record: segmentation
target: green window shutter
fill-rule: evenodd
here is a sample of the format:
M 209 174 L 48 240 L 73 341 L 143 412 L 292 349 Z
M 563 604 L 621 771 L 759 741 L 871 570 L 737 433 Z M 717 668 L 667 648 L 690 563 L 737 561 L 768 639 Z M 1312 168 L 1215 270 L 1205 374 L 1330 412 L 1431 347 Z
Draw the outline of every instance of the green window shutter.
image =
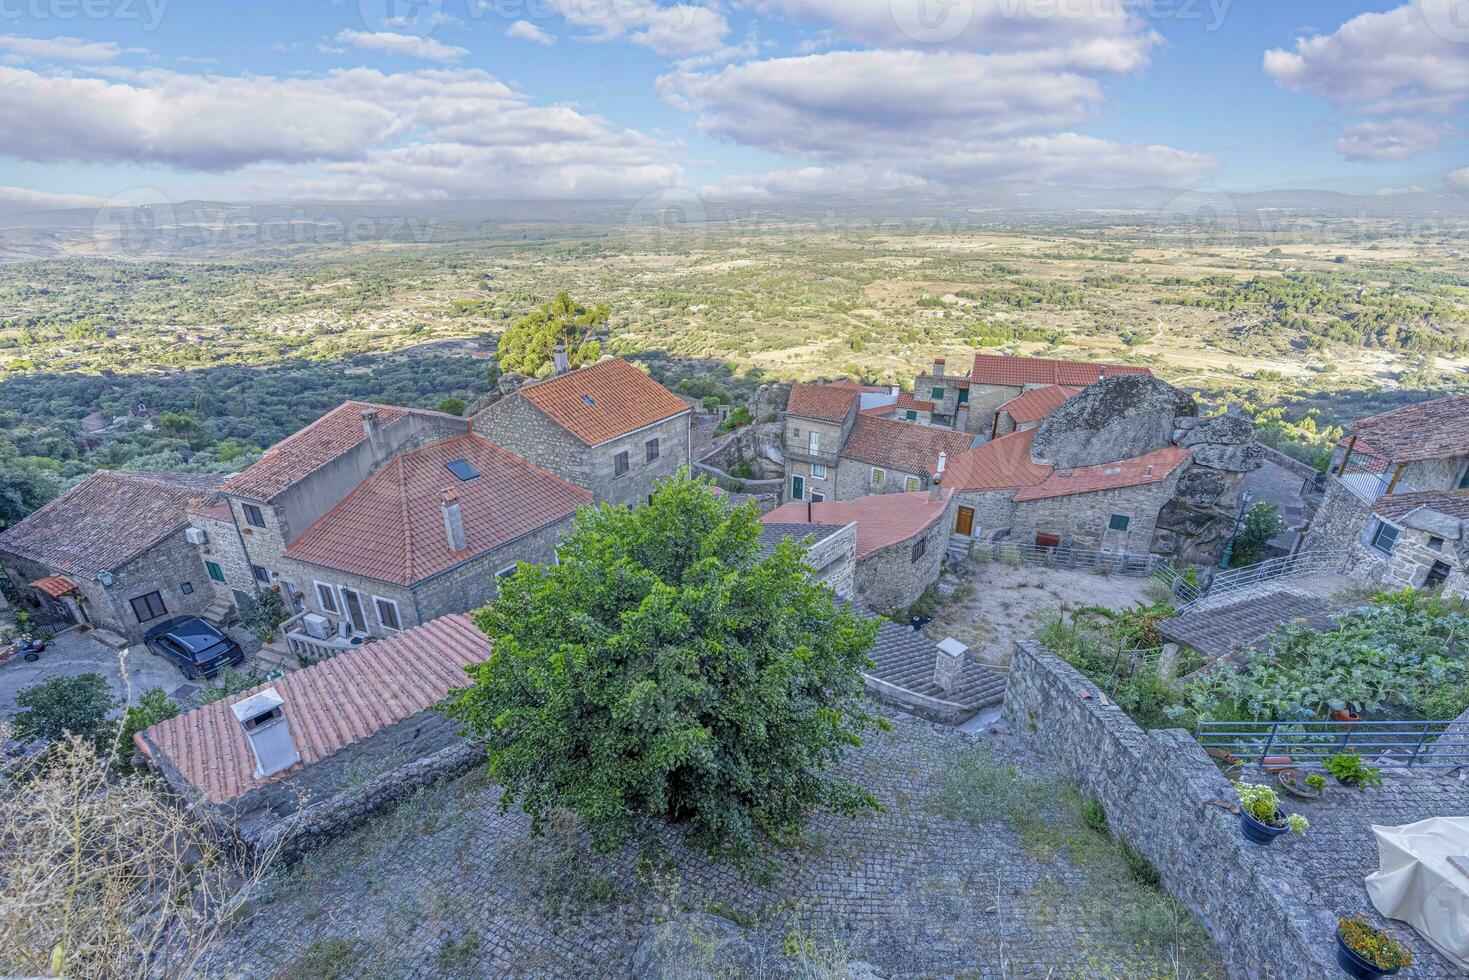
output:
M 945 389 L 940 386 L 936 386 L 931 389 L 931 399 L 935 401 L 943 401 L 945 394 Z
M 221 568 L 217 563 L 210 561 L 205 561 L 206 569 L 211 580 L 216 582 L 223 583 L 226 581 L 224 574 Z

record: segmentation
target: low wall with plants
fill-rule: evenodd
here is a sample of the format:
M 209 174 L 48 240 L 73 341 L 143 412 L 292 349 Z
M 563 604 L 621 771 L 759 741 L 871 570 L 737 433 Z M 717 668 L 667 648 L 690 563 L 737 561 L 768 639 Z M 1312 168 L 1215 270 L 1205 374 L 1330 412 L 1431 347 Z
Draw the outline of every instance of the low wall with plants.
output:
M 1094 684 L 1065 661 L 1023 641 L 1012 658 L 1005 700 L 1006 717 L 1017 733 L 1103 805 L 1111 832 L 1153 863 L 1164 886 L 1198 915 L 1224 951 L 1232 976 L 1244 980 L 1277 980 L 1335 976 L 1334 941 L 1337 918 L 1314 896 L 1309 883 L 1292 878 L 1278 862 L 1278 848 L 1293 846 L 1289 839 L 1268 848 L 1242 839 L 1231 786 L 1189 733 L 1177 729 L 1144 732 Z

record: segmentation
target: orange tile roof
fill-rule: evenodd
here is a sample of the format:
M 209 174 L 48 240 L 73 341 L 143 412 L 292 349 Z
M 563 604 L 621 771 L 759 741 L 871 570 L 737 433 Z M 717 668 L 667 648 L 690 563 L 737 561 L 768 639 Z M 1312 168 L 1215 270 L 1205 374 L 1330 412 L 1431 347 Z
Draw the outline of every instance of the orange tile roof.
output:
M 623 359 L 615 358 L 522 386 L 517 393 L 586 445 L 596 445 L 691 410 L 688 404 L 646 374 Z
M 51 596 L 58 598 L 76 590 L 76 585 L 71 581 L 63 576 L 50 575 L 28 584 L 32 587 L 37 588 Z
M 1009 413 L 1017 425 L 1037 422 L 1047 417 L 1062 404 L 1078 393 L 1080 389 L 1074 387 L 1057 385 L 1048 385 L 1043 387 L 1032 389 L 1001 405 L 997 410 Z
M 911 392 L 903 391 L 899 393 L 896 408 L 900 410 L 912 410 L 932 412 L 935 406 L 934 401 L 917 399 Z
M 839 423 L 845 420 L 853 404 L 859 401 L 861 392 L 860 385 L 839 383 L 830 385 L 808 384 L 797 384 L 792 387 L 786 409 L 787 414 L 805 418 Z
M 1010 386 L 1041 385 L 1067 385 L 1084 387 L 1095 382 L 1100 378 L 1128 374 L 1152 375 L 1149 368 L 1081 361 L 1071 361 L 997 355 L 976 354 L 970 378 L 971 383 Z
M 1053 471 L 1045 480 L 1036 485 L 1020 489 L 1013 498 L 1017 502 L 1057 497 L 1157 483 L 1167 479 L 1190 455 L 1190 450 L 1175 446 L 1169 446 L 1141 456 L 1101 465 Z
M 363 646 L 160 723 L 133 736 L 139 750 L 180 772 L 189 784 L 214 803 L 223 803 L 328 757 L 346 747 L 437 704 L 451 689 L 470 685 L 464 667 L 488 659 L 492 644 L 465 615 L 452 615 Z M 296 767 L 266 779 L 254 779 L 255 762 L 246 737 L 230 706 L 271 686 L 284 700 L 283 711 L 302 760 Z
M 932 502 L 927 491 L 914 493 L 876 494 L 843 501 L 824 501 L 810 504 L 811 524 L 844 526 L 855 521 L 858 525 L 856 554 L 859 559 L 885 548 L 913 538 L 942 517 L 947 506 L 947 498 Z M 807 523 L 808 505 L 805 501 L 791 501 L 760 517 L 768 525 L 790 525 Z
M 362 412 L 370 408 L 377 409 L 379 426 L 387 428 L 410 414 L 419 414 L 448 420 L 453 417 L 439 413 L 349 400 L 267 450 L 260 460 L 225 483 L 221 489 L 227 493 L 255 500 L 268 501 L 293 486 L 314 471 L 340 457 L 366 440 Z
M 1403 462 L 1444 458 L 1469 454 L 1469 394 L 1410 405 L 1361 420 L 1350 427 L 1348 437 L 1357 436 L 1357 453 L 1380 455 L 1385 462 Z
M 287 547 L 285 557 L 396 584 L 409 585 L 574 513 L 577 507 L 593 502 L 591 494 L 478 435 L 465 435 L 401 453 L 364 481 Z M 446 536 L 440 492 L 451 489 L 458 494 L 468 547 L 459 553 L 451 550 Z M 482 475 L 464 483 L 446 469 L 447 462 L 466 460 Z
M 858 419 L 839 455 L 841 459 L 849 459 L 905 473 L 932 474 L 936 468 L 941 451 L 952 458 L 968 450 L 973 445 L 974 435 L 963 432 L 863 414 Z
M 1013 433 L 985 443 L 950 460 L 944 479 L 945 489 L 957 491 L 975 491 L 1008 490 L 1037 485 L 1051 474 L 1051 466 L 1033 462 L 1030 453 L 1036 430 L 1032 429 Z

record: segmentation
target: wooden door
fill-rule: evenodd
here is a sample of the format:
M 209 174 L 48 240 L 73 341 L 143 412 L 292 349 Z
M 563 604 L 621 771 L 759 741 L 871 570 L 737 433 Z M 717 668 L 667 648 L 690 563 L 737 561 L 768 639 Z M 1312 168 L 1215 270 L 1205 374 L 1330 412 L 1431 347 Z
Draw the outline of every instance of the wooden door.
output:
M 969 507 L 959 507 L 956 521 L 955 532 L 960 535 L 967 536 L 971 536 L 973 532 L 974 519 L 975 513 L 974 509 Z

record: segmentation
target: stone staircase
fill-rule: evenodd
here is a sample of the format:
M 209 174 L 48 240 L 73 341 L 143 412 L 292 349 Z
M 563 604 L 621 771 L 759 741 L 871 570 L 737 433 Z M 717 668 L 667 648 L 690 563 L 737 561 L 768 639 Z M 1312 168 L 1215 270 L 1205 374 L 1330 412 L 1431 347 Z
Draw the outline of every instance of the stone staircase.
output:
M 947 551 L 948 561 L 964 563 L 969 558 L 972 541 L 972 537 L 956 534 L 952 534 L 948 540 Z
M 234 619 L 235 611 L 233 604 L 227 599 L 216 596 L 201 614 L 201 618 L 217 626 L 222 627 Z
M 298 655 L 288 649 L 283 639 L 278 639 L 268 644 L 263 645 L 255 654 L 250 668 L 263 673 L 277 670 L 288 672 L 300 669 L 301 664 Z

